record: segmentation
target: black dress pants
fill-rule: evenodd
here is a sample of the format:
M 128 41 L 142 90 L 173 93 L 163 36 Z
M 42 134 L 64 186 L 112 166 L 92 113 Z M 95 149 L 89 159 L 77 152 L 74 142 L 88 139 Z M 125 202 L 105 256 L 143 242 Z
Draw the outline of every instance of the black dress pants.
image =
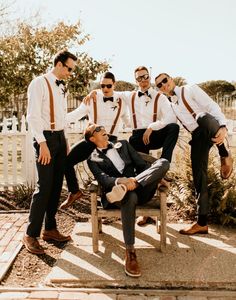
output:
M 171 162 L 172 154 L 178 138 L 179 130 L 179 125 L 175 124 L 176 123 L 172 123 L 159 130 L 155 130 L 151 133 L 150 138 L 150 143 L 146 145 L 144 144 L 143 139 L 143 135 L 146 130 L 147 129 L 141 129 L 133 130 L 132 135 L 129 139 L 129 143 L 132 145 L 135 150 L 141 152 L 146 153 L 148 154 L 150 150 L 153 150 L 163 148 L 162 151 L 161 158 L 164 158 Z
M 203 116 L 199 117 L 197 121 L 200 126 L 194 130 L 192 134 L 192 140 L 190 141 L 191 149 L 191 159 L 193 176 L 194 184 L 196 190 L 196 194 L 198 203 L 198 215 L 205 216 L 208 214 L 209 207 L 207 182 L 208 162 L 210 148 L 212 147 L 213 143 L 211 140 L 219 130 L 220 126 L 217 120 L 210 114 L 207 113 Z M 228 153 L 223 143 L 221 146 L 218 146 L 219 152 L 221 156 L 228 156 Z
M 55 217 L 57 210 L 61 192 L 65 168 L 66 158 L 66 143 L 65 136 L 63 131 L 44 131 L 44 135 L 46 139 L 47 145 L 50 151 L 51 156 L 51 160 L 49 164 L 43 165 L 37 161 L 39 156 L 39 145 L 35 140 L 34 143 L 35 153 L 36 159 L 36 163 L 38 175 L 38 179 L 35 191 L 32 198 L 31 207 L 30 205 L 29 221 L 26 232 L 28 236 L 35 237 L 39 237 L 43 222 L 45 217 L 45 229 L 47 230 L 56 229 L 56 221 Z

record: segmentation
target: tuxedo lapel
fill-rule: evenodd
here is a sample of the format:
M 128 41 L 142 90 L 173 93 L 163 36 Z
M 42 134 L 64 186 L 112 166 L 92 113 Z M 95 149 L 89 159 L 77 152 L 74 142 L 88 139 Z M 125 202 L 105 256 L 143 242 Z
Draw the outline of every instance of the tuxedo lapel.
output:
M 109 174 L 114 174 L 118 176 L 122 175 L 121 174 L 118 170 L 114 165 L 112 161 L 101 151 L 98 149 L 96 149 L 96 150 L 98 154 L 99 161 L 98 162 L 102 167 L 102 169 L 106 169 L 103 171 L 105 171 Z

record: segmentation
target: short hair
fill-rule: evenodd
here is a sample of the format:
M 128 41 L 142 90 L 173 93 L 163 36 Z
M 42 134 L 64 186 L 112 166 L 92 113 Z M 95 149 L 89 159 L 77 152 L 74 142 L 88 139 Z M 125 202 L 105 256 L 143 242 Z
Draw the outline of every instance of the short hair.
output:
M 56 66 L 58 62 L 61 62 L 62 64 L 66 63 L 67 59 L 70 58 L 75 61 L 77 61 L 77 57 L 73 54 L 70 52 L 66 50 L 62 50 L 60 51 L 55 55 L 54 62 L 54 67 Z
M 149 75 L 149 72 L 147 68 L 148 67 L 142 66 L 137 67 L 134 71 L 134 74 L 139 71 L 145 70 L 145 72 L 146 70 Z
M 86 141 L 90 141 L 90 137 L 92 136 L 91 132 L 91 128 L 95 128 L 99 126 L 98 125 L 94 123 L 90 122 L 89 123 L 87 127 L 86 126 L 84 133 L 84 137 Z
M 113 83 L 115 82 L 115 78 L 114 74 L 108 71 L 106 72 L 102 75 L 100 80 L 105 79 L 110 79 L 114 82 Z
M 166 73 L 161 73 L 155 77 L 155 82 L 156 80 L 156 79 L 163 75 L 165 75 L 169 78 L 171 76 Z

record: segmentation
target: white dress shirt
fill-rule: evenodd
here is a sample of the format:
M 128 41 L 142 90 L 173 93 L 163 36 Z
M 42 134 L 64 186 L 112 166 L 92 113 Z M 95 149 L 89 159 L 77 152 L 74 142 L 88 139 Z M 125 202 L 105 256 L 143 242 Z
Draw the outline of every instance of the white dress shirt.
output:
M 216 118 L 220 125 L 226 125 L 226 120 L 224 115 L 221 111 L 219 105 L 215 102 L 197 85 L 185 85 L 184 88 L 184 94 L 185 98 L 189 105 L 196 114 L 196 120 L 187 109 L 183 102 L 181 95 L 182 87 L 176 86 L 174 90 L 178 99 L 178 101 L 172 104 L 173 109 L 178 118 L 185 127 L 191 132 L 195 130 L 198 127 L 197 118 L 207 112 Z
M 65 130 L 66 125 L 66 121 L 65 119 L 67 111 L 67 99 L 65 94 L 63 90 L 65 88 L 61 83 L 59 87 L 56 83 L 56 76 L 51 72 L 41 76 L 37 77 L 32 80 L 28 88 L 28 98 L 27 117 L 27 121 L 31 130 L 32 134 L 35 138 L 38 143 L 40 143 L 46 140 L 43 134 L 44 130 L 51 130 L 50 117 L 50 101 L 48 87 L 44 76 L 48 79 L 53 93 L 54 109 L 55 128 L 53 131 Z
M 112 148 L 107 150 L 107 153 L 105 155 L 111 160 L 113 164 L 120 173 L 122 174 L 124 169 L 125 165 L 124 161 L 123 161 L 115 147 Z M 101 148 L 97 148 L 101 151 L 103 150 Z
M 151 97 L 151 98 L 145 95 L 138 97 L 138 90 L 136 93 L 134 104 L 135 112 L 136 116 L 137 128 L 135 129 L 140 129 L 151 128 L 154 130 L 159 130 L 163 128 L 167 125 L 171 123 L 176 123 L 177 121 L 175 114 L 174 114 L 169 101 L 165 95 L 161 94 L 157 102 L 157 118 L 156 122 L 153 122 L 153 118 L 154 106 L 155 99 L 158 92 L 151 87 L 148 89 L 148 93 Z M 134 130 L 134 128 L 132 113 L 132 98 L 133 92 L 122 92 L 125 96 L 125 100 L 129 108 L 130 113 L 131 117 L 131 123 Z
M 120 115 L 117 121 L 116 125 L 112 134 L 117 136 L 121 128 L 123 122 L 126 126 L 130 125 L 128 110 L 126 104 L 123 100 L 124 97 L 117 92 L 113 92 L 113 101 L 108 101 L 104 102 L 103 99 L 104 95 L 101 91 L 97 91 L 96 101 L 97 111 L 97 118 L 96 123 L 105 127 L 107 133 L 110 133 L 111 128 L 117 115 L 118 109 L 118 99 L 120 98 L 122 103 Z M 87 106 L 82 102 L 79 107 L 75 110 L 67 114 L 66 121 L 67 119 L 67 123 L 71 123 L 76 121 L 87 115 L 89 116 L 89 121 L 94 123 L 94 104 L 92 98 Z

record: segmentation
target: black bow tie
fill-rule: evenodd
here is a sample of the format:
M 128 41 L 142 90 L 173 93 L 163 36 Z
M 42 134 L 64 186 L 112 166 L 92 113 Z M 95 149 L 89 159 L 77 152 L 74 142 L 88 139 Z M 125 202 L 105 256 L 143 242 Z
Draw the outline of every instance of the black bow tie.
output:
M 103 101 L 105 102 L 109 101 L 113 102 L 113 97 L 103 97 Z
M 144 92 L 138 91 L 138 97 L 140 97 L 144 95 L 146 95 L 150 98 L 152 97 L 150 96 L 152 95 L 148 94 L 148 90 Z
M 104 149 L 100 150 L 105 154 L 105 156 L 108 150 L 113 148 L 113 146 L 110 142 L 110 144 L 108 144 L 108 147 Z
M 59 80 L 57 78 L 55 82 L 57 85 L 58 86 L 61 84 L 65 86 L 65 82 L 63 80 Z

